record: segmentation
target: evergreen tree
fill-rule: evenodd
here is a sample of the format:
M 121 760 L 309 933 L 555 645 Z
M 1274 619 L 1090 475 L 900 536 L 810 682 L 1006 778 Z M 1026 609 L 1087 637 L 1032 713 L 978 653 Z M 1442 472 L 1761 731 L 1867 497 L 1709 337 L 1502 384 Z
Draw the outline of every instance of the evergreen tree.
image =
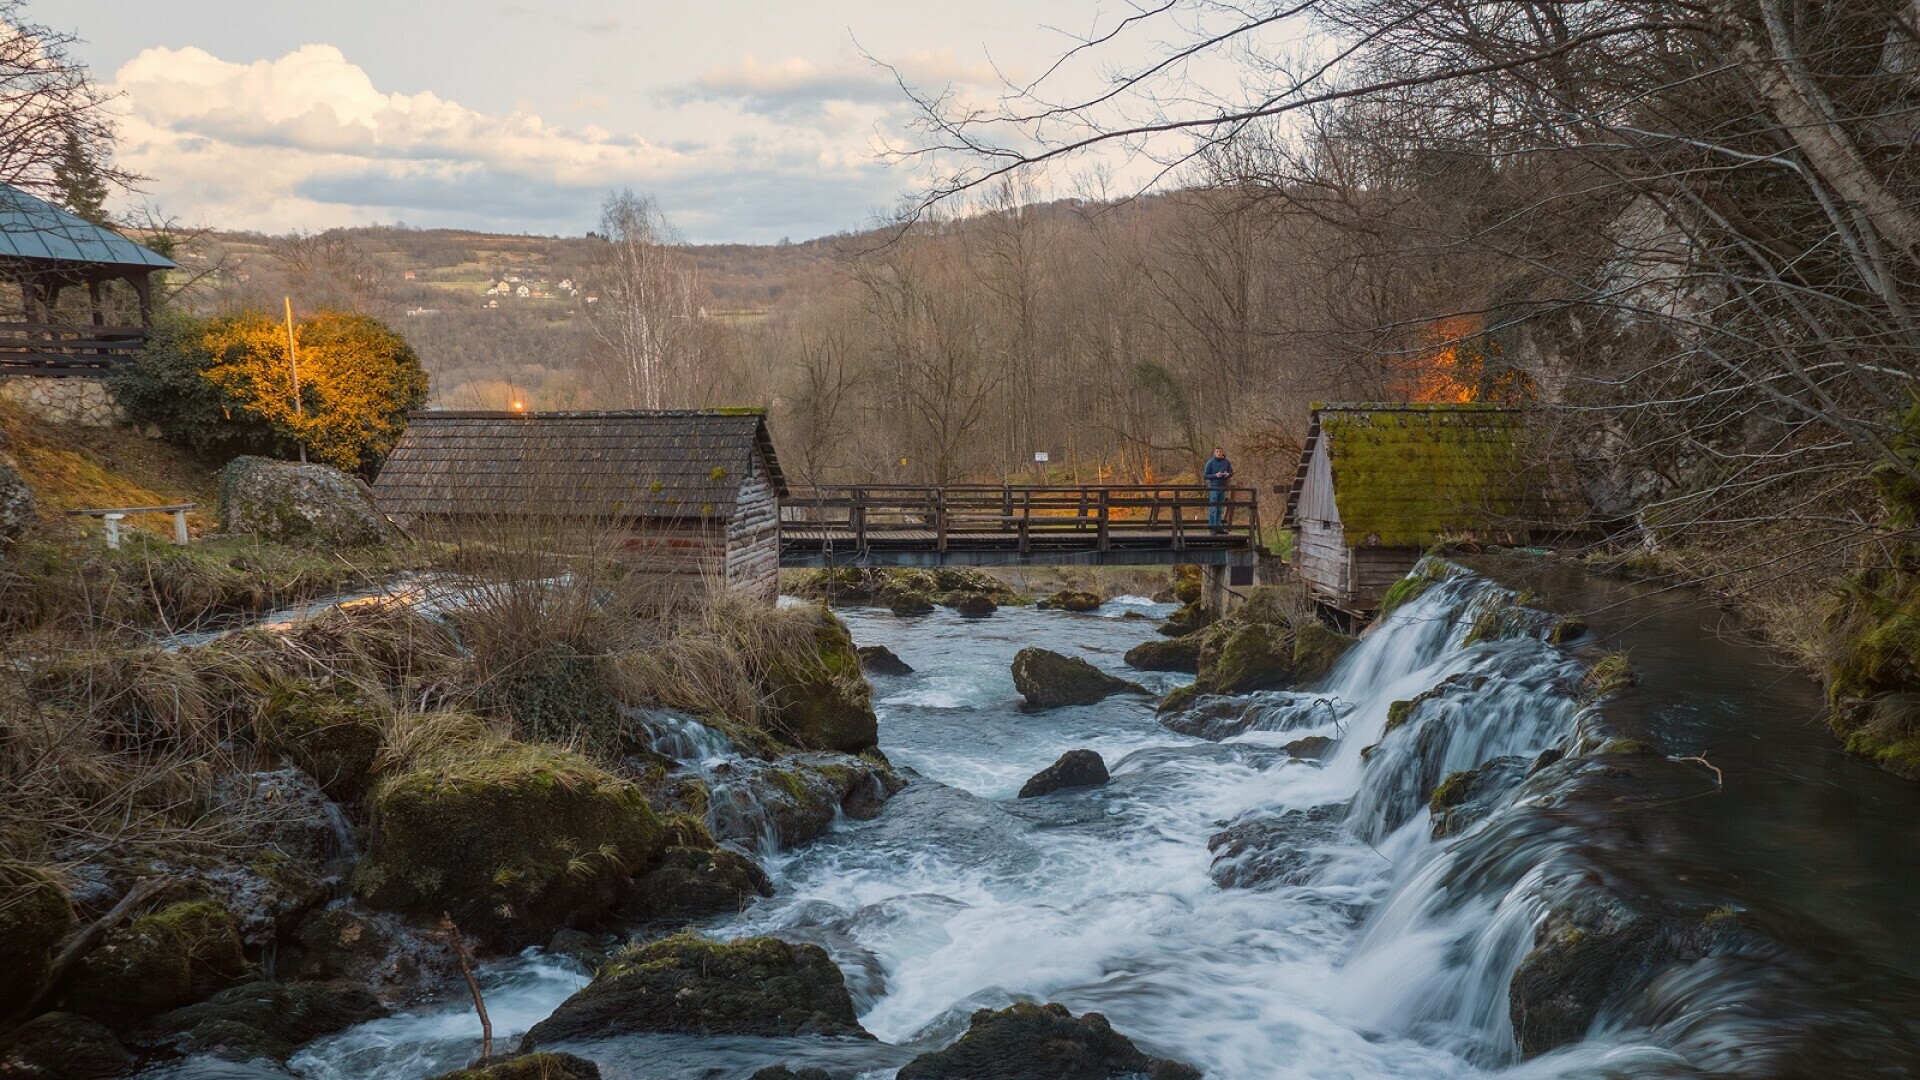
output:
M 104 205 L 109 190 L 98 164 L 77 133 L 69 131 L 66 136 L 62 152 L 53 167 L 54 180 L 61 201 L 67 209 L 87 221 L 103 226 L 109 224 Z

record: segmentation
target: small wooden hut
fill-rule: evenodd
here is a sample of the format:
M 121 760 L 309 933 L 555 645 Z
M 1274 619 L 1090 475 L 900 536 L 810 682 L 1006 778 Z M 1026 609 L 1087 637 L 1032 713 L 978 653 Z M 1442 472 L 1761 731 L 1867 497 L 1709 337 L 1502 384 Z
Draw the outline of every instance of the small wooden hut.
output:
M 1362 614 L 1376 610 L 1385 591 L 1412 568 L 1424 552 L 1443 536 L 1492 543 L 1526 543 L 1542 535 L 1566 531 L 1567 503 L 1554 479 L 1524 469 L 1516 449 L 1524 408 L 1478 403 L 1316 404 L 1286 506 L 1284 524 L 1295 531 L 1294 567 L 1318 599 L 1342 611 Z
M 381 510 L 428 535 L 473 535 L 502 529 L 617 530 L 624 553 L 643 568 L 687 584 L 716 583 L 770 600 L 778 595 L 779 500 L 787 491 L 762 410 L 559 412 L 428 411 L 416 412 L 373 486 Z

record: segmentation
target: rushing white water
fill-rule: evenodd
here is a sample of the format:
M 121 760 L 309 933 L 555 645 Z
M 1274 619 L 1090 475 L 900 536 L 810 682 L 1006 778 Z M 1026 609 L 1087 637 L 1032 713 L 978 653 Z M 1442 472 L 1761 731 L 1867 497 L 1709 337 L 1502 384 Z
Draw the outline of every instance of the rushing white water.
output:
M 1193 1063 L 1218 1080 L 1349 1077 L 1469 1077 L 1510 1066 L 1516 1057 L 1506 1017 L 1506 981 L 1540 918 L 1541 851 L 1529 847 L 1495 868 L 1459 865 L 1457 840 L 1431 841 L 1425 794 L 1445 774 L 1509 755 L 1532 757 L 1572 734 L 1577 707 L 1566 691 L 1576 666 L 1529 633 L 1463 644 L 1482 605 L 1511 598 L 1488 583 L 1461 574 L 1405 605 L 1345 657 L 1323 688 L 1258 697 L 1251 729 L 1217 743 L 1169 732 L 1137 696 L 1036 713 L 1021 710 L 1007 669 L 1015 651 L 1030 644 L 1078 654 L 1128 677 L 1119 655 L 1151 634 L 1151 623 L 1119 617 L 1128 609 L 1161 616 L 1170 609 L 1125 599 L 1089 616 L 1017 609 L 969 621 L 945 612 L 907 619 L 867 610 L 844 613 L 857 642 L 888 645 L 917 671 L 875 680 L 883 750 L 920 777 L 873 822 L 841 821 L 830 835 L 773 863 L 778 895 L 709 930 L 718 937 L 767 934 L 825 945 L 846 972 L 865 1026 L 882 1040 L 926 1049 L 952 1040 L 974 1009 L 1034 998 L 1100 1012 L 1149 1051 Z M 450 1061 L 471 1013 L 455 1007 L 377 1022 L 316 1046 L 294 1062 L 302 1077 L 422 1076 Z M 1220 888 L 1210 877 L 1209 838 L 1233 824 L 1281 829 L 1265 854 L 1295 867 L 1254 888 Z M 525 959 L 497 971 L 495 1023 L 503 1039 L 539 1019 L 579 983 Z M 1024 780 L 1067 749 L 1098 750 L 1114 774 L 1109 786 L 1031 800 L 1012 798 Z M 683 718 L 648 716 L 663 743 L 712 778 L 737 765 L 723 739 Z M 648 1077 L 730 1075 L 742 1051 L 705 1059 L 696 1041 L 650 1061 Z M 1310 735 L 1338 740 L 1322 763 L 1295 758 L 1282 746 Z M 1388 734 L 1389 706 L 1454 680 Z M 1156 690 L 1182 678 L 1148 676 Z

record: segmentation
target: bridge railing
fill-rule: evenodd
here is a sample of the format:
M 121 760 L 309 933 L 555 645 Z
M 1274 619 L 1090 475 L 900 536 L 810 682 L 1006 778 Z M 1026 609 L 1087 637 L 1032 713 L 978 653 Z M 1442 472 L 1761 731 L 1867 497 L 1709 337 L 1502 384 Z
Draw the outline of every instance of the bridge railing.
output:
M 1000 546 L 1025 554 L 1039 547 L 1074 546 L 1103 552 L 1119 547 L 1254 547 L 1259 535 L 1258 497 L 1253 488 L 1228 488 L 1218 492 L 1200 485 L 1068 486 L 989 486 L 844 485 L 795 490 L 782 501 L 782 529 L 794 541 L 845 545 L 860 549 L 889 546 L 944 552 L 955 546 Z M 1218 509 L 1221 525 L 1211 525 L 1211 513 Z

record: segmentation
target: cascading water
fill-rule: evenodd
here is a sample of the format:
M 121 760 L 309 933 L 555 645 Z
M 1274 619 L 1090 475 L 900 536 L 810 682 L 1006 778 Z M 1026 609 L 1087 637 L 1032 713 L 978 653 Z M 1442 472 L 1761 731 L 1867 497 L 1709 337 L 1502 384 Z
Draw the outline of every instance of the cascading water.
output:
M 1651 755 L 1642 815 L 1620 814 L 1619 767 L 1578 755 L 1607 724 L 1579 694 L 1584 662 L 1543 641 L 1547 620 L 1493 581 L 1456 571 L 1395 612 L 1346 656 L 1322 686 L 1224 704 L 1226 737 L 1216 742 L 1168 731 L 1136 697 L 1030 714 L 1019 709 L 1007 670 L 1012 654 L 1029 643 L 1077 653 L 1111 671 L 1150 624 L 1117 617 L 1138 605 L 1109 605 L 1102 617 L 1007 609 L 987 620 L 845 612 L 856 641 L 889 645 L 917 672 L 875 680 L 883 750 L 918 777 L 875 821 L 841 821 L 828 836 L 772 862 L 777 895 L 706 929 L 717 937 L 766 934 L 824 945 L 846 973 L 865 1027 L 893 1047 L 812 1041 L 630 1037 L 577 1047 L 617 1077 L 740 1077 L 773 1062 L 823 1065 L 839 1076 L 886 1077 L 909 1055 L 952 1041 L 974 1009 L 1034 998 L 1101 1012 L 1150 1052 L 1193 1063 L 1218 1080 L 1318 1077 L 1620 1076 L 1775 1075 L 1729 1048 L 1758 1023 L 1744 1002 L 1797 999 L 1831 1029 L 1886 1056 L 1902 1034 L 1842 1003 L 1860 982 L 1813 988 L 1784 964 L 1762 978 L 1744 953 L 1660 974 L 1627 1005 L 1608 1003 L 1585 1040 L 1522 1065 L 1509 1001 L 1513 976 L 1568 893 L 1647 875 L 1683 886 L 1640 885 L 1678 902 L 1725 903 L 1677 864 L 1673 801 L 1695 816 L 1721 812 L 1700 767 Z M 1069 748 L 1100 751 L 1114 776 L 1108 786 L 1027 801 L 1012 798 L 1024 779 Z M 753 768 L 692 720 L 648 721 L 720 793 L 730 770 Z M 350 1046 L 368 1063 L 364 1033 L 348 1033 L 296 1061 L 302 1076 L 335 1077 Z M 1436 828 L 1426 802 L 1450 775 L 1477 768 L 1471 795 Z M 404 1043 L 408 1018 L 385 1020 L 379 1038 Z M 1662 716 L 1663 732 L 1694 752 L 1682 722 Z M 443 1040 L 453 1009 L 418 1019 Z M 378 1071 L 397 1078 L 424 1075 L 417 1064 Z M 1873 981 L 1882 998 L 1906 982 Z M 742 846 L 777 846 L 766 832 Z M 1781 1031 L 1785 1008 L 1763 1013 Z M 1148 676 L 1163 691 L 1179 679 Z

